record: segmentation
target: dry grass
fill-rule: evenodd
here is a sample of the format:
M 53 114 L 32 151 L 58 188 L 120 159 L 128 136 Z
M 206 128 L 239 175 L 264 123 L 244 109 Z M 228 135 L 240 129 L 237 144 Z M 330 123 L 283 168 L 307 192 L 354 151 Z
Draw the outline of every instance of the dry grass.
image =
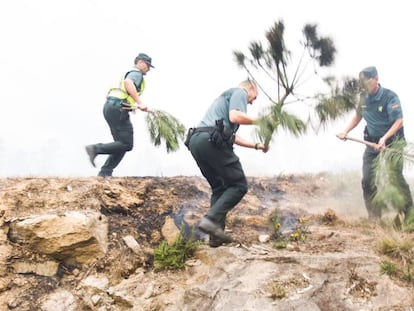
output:
M 414 268 L 414 234 L 410 234 L 405 232 L 389 229 L 383 233 L 378 242 L 377 251 L 381 254 L 386 256 L 386 258 L 381 265 L 381 272 L 401 281 L 414 285 L 414 276 L 413 272 Z

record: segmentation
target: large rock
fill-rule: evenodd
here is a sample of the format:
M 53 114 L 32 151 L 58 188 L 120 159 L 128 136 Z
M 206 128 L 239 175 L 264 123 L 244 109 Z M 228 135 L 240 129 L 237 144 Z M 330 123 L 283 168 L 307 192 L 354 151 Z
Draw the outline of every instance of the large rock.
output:
M 70 292 L 64 289 L 59 289 L 46 296 L 40 307 L 40 310 L 45 311 L 54 311 L 58 310 L 67 311 L 73 311 L 80 310 L 76 302 L 74 295 Z
M 10 222 L 9 239 L 13 242 L 18 243 L 38 253 L 48 255 L 56 259 L 61 260 L 68 264 L 85 264 L 102 257 L 107 253 L 107 243 L 108 224 L 105 216 L 95 211 L 71 211 L 63 214 L 48 214 L 29 217 L 24 219 L 14 220 Z

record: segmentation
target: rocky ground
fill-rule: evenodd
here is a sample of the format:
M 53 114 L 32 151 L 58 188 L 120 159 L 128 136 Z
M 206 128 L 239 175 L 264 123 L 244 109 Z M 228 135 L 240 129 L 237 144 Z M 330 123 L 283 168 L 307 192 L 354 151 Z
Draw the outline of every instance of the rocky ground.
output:
M 168 220 L 172 220 L 176 227 L 188 230 L 198 222 L 208 208 L 210 190 L 203 178 L 183 176 L 172 177 L 78 178 L 29 177 L 0 179 L 0 310 L 274 310 L 414 310 L 413 284 L 381 273 L 380 266 L 387 258 L 377 250 L 382 238 L 399 233 L 386 226 L 367 222 L 357 175 L 316 174 L 267 177 L 249 177 L 249 193 L 229 215 L 227 229 L 236 242 L 216 249 L 202 244 L 183 270 L 155 271 L 153 251 L 167 238 L 164 230 Z M 44 256 L 10 239 L 10 228 L 14 221 L 28 216 L 84 210 L 94 210 L 108 219 L 108 248 L 103 257 L 85 264 L 69 264 L 63 260 L 58 261 L 59 267 L 55 275 L 45 275 L 36 271 L 18 271 L 16 263 L 29 263 L 44 260 Z M 279 233 L 289 237 L 300 229 L 302 240 L 290 242 L 282 248 L 277 247 L 275 231 L 272 220 L 276 214 L 279 218 L 281 226 Z M 141 253 L 134 252 L 124 241 L 126 236 L 133 237 L 140 247 Z M 197 238 L 207 238 L 197 232 Z

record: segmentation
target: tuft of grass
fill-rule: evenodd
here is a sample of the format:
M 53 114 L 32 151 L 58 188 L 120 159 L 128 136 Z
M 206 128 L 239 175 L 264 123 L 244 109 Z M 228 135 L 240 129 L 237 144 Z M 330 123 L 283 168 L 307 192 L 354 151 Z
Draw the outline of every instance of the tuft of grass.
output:
M 405 219 L 404 218 L 403 229 L 406 232 L 414 232 L 414 209 L 411 209 L 408 213 Z
M 387 256 L 389 260 L 386 260 L 381 263 L 381 273 L 386 274 L 392 277 L 406 282 L 414 286 L 414 278 L 413 274 L 414 264 L 414 242 L 411 236 L 398 235 L 394 234 L 395 235 L 388 235 L 380 240 L 378 244 L 378 252 Z
M 328 225 L 333 225 L 337 222 L 338 218 L 334 210 L 330 209 L 328 209 L 321 218 L 322 223 Z
M 179 235 L 173 245 L 169 246 L 166 240 L 162 241 L 158 247 L 154 251 L 154 266 L 155 270 L 175 270 L 184 268 L 186 260 L 192 257 L 196 249 L 202 242 L 198 241 L 194 241 L 194 228 L 189 238 L 185 239 L 183 236 L 183 229 L 181 229 Z
M 388 261 L 383 261 L 380 266 L 380 270 L 381 274 L 385 274 L 391 276 L 396 276 L 399 270 L 395 263 Z
M 414 243 L 411 238 L 407 237 L 398 236 L 394 235 L 394 236 L 390 235 L 381 239 L 379 242 L 379 252 L 388 256 L 392 258 L 400 259 L 405 261 L 413 255 L 413 251 Z
M 274 299 L 272 300 L 281 299 L 285 297 L 286 297 L 286 292 L 282 285 L 279 282 L 275 281 L 270 286 L 270 298 Z
M 288 241 L 284 240 L 282 241 L 277 241 L 273 243 L 272 242 L 272 247 L 276 249 L 283 249 L 287 247 L 288 243 Z

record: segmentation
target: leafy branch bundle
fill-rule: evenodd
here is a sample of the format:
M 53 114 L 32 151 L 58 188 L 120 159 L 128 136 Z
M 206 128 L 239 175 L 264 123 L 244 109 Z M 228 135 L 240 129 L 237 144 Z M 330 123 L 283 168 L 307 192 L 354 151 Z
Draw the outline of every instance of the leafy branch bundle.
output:
M 397 139 L 387 148 L 379 154 L 374 163 L 375 175 L 375 185 L 377 188 L 377 192 L 374 198 L 374 201 L 381 206 L 393 206 L 398 212 L 402 212 L 406 201 L 409 196 L 402 191 L 401 181 L 396 172 L 402 170 L 402 166 L 405 164 L 412 165 L 414 161 L 413 145 L 405 141 L 406 140 Z
M 167 112 L 160 110 L 150 110 L 146 116 L 147 128 L 149 132 L 151 140 L 155 146 L 160 146 L 164 140 L 167 152 L 173 152 L 179 150 L 179 140 L 184 140 L 185 132 L 186 131 L 185 127 L 178 119 Z

